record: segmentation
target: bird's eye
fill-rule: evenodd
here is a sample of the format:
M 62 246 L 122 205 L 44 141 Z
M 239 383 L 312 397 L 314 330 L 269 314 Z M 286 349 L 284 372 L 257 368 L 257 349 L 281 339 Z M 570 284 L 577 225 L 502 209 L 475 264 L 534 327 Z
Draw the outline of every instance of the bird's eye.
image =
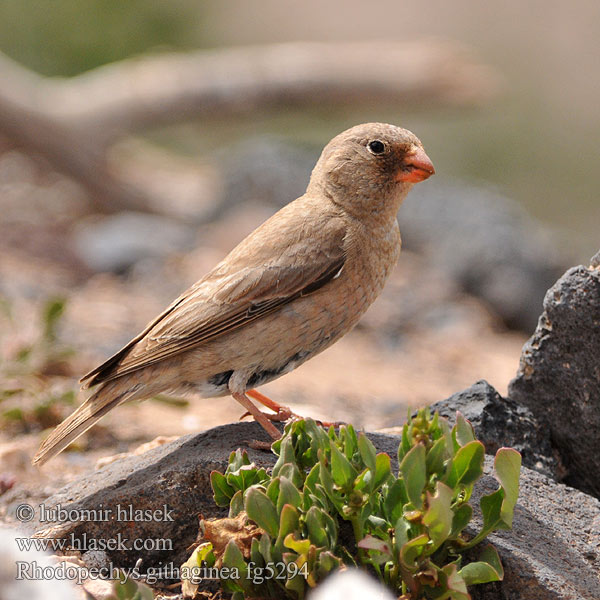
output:
M 385 147 L 384 143 L 379 140 L 374 140 L 370 142 L 369 142 L 367 147 L 370 152 L 376 155 L 378 155 L 384 153 L 385 149 Z

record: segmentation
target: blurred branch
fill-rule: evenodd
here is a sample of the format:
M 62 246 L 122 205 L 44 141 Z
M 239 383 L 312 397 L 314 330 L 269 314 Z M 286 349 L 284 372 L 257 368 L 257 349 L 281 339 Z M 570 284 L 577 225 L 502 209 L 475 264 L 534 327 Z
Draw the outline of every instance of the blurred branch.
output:
M 52 168 L 69 176 L 83 185 L 90 193 L 90 197 L 95 209 L 101 212 L 111 212 L 126 209 L 131 210 L 154 211 L 157 202 L 151 202 L 148 194 L 125 181 L 111 172 L 107 164 L 104 146 L 93 144 L 93 139 L 86 130 L 80 130 L 66 125 L 29 106 L 22 106 L 8 99 L 3 87 L 0 91 L 0 134 L 8 139 L 9 144 L 49 163 Z
M 357 104 L 361 102 L 471 105 L 483 103 L 497 92 L 497 77 L 489 68 L 476 61 L 458 44 L 434 40 L 410 42 L 294 43 L 171 54 L 130 59 L 102 67 L 70 79 L 46 78 L 33 73 L 0 54 L 0 72 L 4 81 L 0 91 L 0 133 L 24 149 L 43 156 L 57 169 L 73 177 L 89 189 L 105 210 L 156 206 L 155 200 L 147 198 L 148 193 L 122 181 L 108 169 L 105 158 L 107 145 L 132 131 L 179 120 L 234 113 L 250 113 L 260 109 L 292 105 Z

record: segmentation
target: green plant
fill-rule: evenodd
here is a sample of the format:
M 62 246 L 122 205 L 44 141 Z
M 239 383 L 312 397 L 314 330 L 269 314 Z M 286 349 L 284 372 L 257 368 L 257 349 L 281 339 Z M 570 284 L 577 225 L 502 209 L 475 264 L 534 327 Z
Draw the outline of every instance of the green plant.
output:
M 71 378 L 72 370 L 70 361 L 75 355 L 75 350 L 61 342 L 58 332 L 66 305 L 65 298 L 49 298 L 40 308 L 36 321 L 35 336 L 29 336 L 28 342 L 15 343 L 8 353 L 1 347 L 0 366 L 0 426 L 15 431 L 25 432 L 54 426 L 64 418 L 65 410 L 70 410 L 75 403 L 77 389 Z M 10 304 L 0 298 L 0 316 L 5 320 L 11 335 L 6 337 L 20 340 L 19 321 L 12 316 Z
M 521 456 L 513 449 L 501 448 L 495 456 L 495 473 L 500 485 L 496 492 L 481 498 L 482 528 L 471 539 L 463 532 L 473 516 L 469 501 L 475 483 L 483 474 L 484 445 L 476 440 L 471 425 L 457 412 L 457 423 L 451 430 L 446 420 L 424 408 L 404 426 L 398 453 L 398 474 L 392 472 L 390 455 L 379 453 L 363 432 L 357 436 L 352 425 L 342 426 L 337 434 L 332 427 L 328 432 L 309 419 L 288 424 L 283 437 L 272 445 L 278 459 L 271 474 L 251 464 L 245 452 L 232 453 L 226 473 L 212 472 L 211 479 L 216 504 L 229 507 L 229 518 L 201 522 L 205 542 L 198 546 L 184 566 L 214 566 L 229 569 L 228 577 L 220 579 L 223 590 L 234 593 L 234 598 L 261 597 L 300 599 L 327 574 L 347 564 L 371 569 L 380 580 L 403 598 L 416 600 L 421 598 L 468 600 L 467 585 L 502 580 L 503 570 L 496 550 L 489 544 L 480 553 L 479 560 L 463 565 L 463 552 L 480 543 L 493 530 L 510 528 L 517 496 Z M 193 595 L 195 587 L 184 581 L 184 594 Z

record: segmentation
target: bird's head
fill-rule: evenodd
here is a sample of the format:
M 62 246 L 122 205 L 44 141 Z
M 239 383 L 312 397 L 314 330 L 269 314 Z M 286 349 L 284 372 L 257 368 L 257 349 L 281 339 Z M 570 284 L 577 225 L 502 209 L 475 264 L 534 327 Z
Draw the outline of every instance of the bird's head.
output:
M 348 211 L 366 213 L 396 213 L 400 203 L 413 184 L 424 180 L 434 174 L 435 170 L 420 141 L 412 132 L 393 125 L 381 123 L 365 123 L 347 130 L 332 139 L 324 149 L 313 171 L 308 190 L 321 191 Z

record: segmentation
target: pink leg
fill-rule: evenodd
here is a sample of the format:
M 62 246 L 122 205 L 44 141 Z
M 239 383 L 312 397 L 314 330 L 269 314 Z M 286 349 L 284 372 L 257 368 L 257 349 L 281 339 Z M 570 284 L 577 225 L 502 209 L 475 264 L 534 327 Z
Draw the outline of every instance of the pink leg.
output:
M 249 400 L 245 394 L 231 391 L 231 394 L 248 412 L 263 428 L 268 433 L 272 439 L 277 440 L 281 437 L 281 433 L 271 422 L 264 413 L 263 413 Z

